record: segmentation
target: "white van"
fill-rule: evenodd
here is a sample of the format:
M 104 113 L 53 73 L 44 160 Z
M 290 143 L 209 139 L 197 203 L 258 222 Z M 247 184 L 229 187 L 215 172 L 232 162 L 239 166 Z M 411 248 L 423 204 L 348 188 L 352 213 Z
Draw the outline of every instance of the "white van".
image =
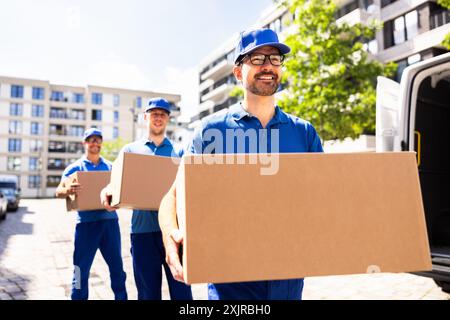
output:
M 376 148 L 377 152 L 390 151 L 413 151 L 417 152 L 418 167 L 429 240 L 434 271 L 419 273 L 421 275 L 432 277 L 443 290 L 450 293 L 450 52 L 410 66 L 404 70 L 400 84 L 392 80 L 379 76 L 377 88 Z

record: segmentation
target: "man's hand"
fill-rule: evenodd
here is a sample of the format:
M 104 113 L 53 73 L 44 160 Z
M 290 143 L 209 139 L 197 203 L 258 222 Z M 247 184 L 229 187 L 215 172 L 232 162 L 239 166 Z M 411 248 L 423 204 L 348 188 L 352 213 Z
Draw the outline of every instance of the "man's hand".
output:
M 107 211 L 111 212 L 116 210 L 117 209 L 119 208 L 112 206 L 111 205 L 112 195 L 110 191 L 109 190 L 109 186 L 106 186 L 101 192 L 100 196 L 102 205 L 104 206 Z
M 170 233 L 165 242 L 166 248 L 165 246 L 166 252 L 166 261 L 168 265 L 175 280 L 179 281 L 184 283 L 183 268 L 180 261 L 181 257 L 179 255 L 180 248 L 183 244 L 183 236 L 179 229 L 173 229 Z
M 81 188 L 81 185 L 78 183 L 74 183 L 76 182 L 72 183 L 68 186 L 67 186 L 65 191 L 67 196 L 72 195 L 76 195 L 80 192 Z

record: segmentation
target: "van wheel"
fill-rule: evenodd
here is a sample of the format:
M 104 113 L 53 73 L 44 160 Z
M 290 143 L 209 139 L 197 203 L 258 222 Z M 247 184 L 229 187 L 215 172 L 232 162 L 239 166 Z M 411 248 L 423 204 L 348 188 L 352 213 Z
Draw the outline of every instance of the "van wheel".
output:
M 3 214 L 0 218 L 1 221 L 5 220 L 7 216 L 7 213 L 5 212 L 3 212 Z
M 449 281 L 445 281 L 439 280 L 434 279 L 435 283 L 440 287 L 441 287 L 442 291 L 448 293 L 450 293 L 450 283 Z

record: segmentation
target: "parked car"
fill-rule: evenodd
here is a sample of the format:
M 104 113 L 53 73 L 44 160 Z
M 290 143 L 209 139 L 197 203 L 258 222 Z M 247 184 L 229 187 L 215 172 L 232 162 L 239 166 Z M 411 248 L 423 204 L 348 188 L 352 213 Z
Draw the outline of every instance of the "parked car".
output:
M 5 220 L 7 216 L 7 206 L 8 202 L 7 199 L 1 191 L 0 192 L 0 221 L 3 220 Z
M 17 176 L 13 175 L 0 175 L 0 191 L 2 191 L 8 202 L 8 211 L 15 211 L 19 208 L 20 196 L 19 180 Z
M 432 272 L 421 272 L 417 274 L 432 277 L 445 292 L 450 292 L 450 119 L 450 52 L 407 67 L 403 72 L 400 84 L 387 78 L 379 77 L 377 88 L 377 151 L 417 151 L 418 168 L 433 268 Z

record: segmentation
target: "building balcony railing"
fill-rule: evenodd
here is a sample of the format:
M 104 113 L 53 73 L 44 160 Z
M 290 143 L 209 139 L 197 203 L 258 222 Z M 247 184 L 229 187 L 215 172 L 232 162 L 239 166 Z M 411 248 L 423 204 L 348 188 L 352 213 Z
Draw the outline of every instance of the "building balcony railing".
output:
M 210 78 L 215 79 L 217 79 L 224 75 L 228 74 L 226 73 L 231 73 L 233 66 L 233 65 L 229 63 L 227 59 L 223 59 L 222 61 L 212 68 L 206 72 L 201 75 L 201 80 L 203 81 Z
M 450 10 L 446 10 L 432 15 L 430 17 L 430 29 L 434 29 L 444 25 L 448 23 L 450 23 Z
M 216 103 L 220 101 L 230 93 L 234 86 L 234 84 L 224 83 L 218 87 L 201 97 L 201 101 L 204 102 L 208 100 L 211 100 Z
M 350 25 L 350 26 L 354 25 L 358 23 L 362 23 L 363 24 L 367 22 L 371 16 L 371 14 L 366 11 L 366 10 L 358 8 L 343 16 L 337 20 L 336 21 L 337 24 L 346 23 Z
M 58 165 L 48 164 L 47 169 L 50 170 L 64 170 L 66 166 L 65 164 L 61 165 Z

